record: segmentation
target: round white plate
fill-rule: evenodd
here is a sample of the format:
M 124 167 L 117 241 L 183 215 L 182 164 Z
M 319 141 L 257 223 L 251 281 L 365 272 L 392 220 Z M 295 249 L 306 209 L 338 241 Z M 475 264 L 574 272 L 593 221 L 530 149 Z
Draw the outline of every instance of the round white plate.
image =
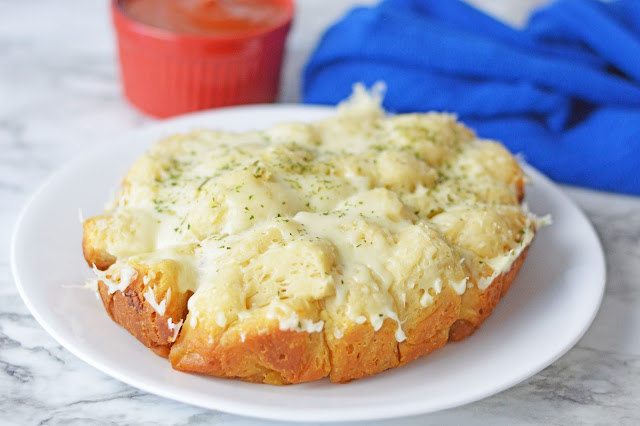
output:
M 174 371 L 166 360 L 155 355 L 110 319 L 93 292 L 80 287 L 91 274 L 81 253 L 82 228 L 77 215 L 80 208 L 86 218 L 101 213 L 110 190 L 117 187 L 126 170 L 154 141 L 174 133 L 200 127 L 234 130 L 260 129 L 281 121 L 310 121 L 326 117 L 332 113 L 331 108 L 291 105 L 265 105 L 233 108 L 204 112 L 158 123 L 129 134 L 95 152 L 73 161 L 47 181 L 26 206 L 15 230 L 12 247 L 12 266 L 18 288 L 27 306 L 43 328 L 75 355 L 109 375 L 146 391 L 190 404 L 247 416 L 296 421 L 331 421 L 377 419 L 431 412 L 472 402 L 504 390 L 539 372 L 569 350 L 584 333 L 592 321 L 600 304 L 605 285 L 605 265 L 601 245 L 591 225 L 582 212 L 550 181 L 534 169 L 524 166 L 533 183 L 527 189 L 527 202 L 536 214 L 552 214 L 554 224 L 539 231 L 520 275 L 494 313 L 477 333 L 460 343 L 451 344 L 406 366 L 347 384 L 332 384 L 326 379 L 312 383 L 282 387 L 227 380 Z

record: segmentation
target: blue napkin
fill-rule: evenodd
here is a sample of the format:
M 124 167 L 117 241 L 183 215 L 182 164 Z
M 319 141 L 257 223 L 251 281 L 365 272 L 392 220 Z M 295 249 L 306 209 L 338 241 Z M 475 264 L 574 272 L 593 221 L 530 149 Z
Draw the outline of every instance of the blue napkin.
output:
M 387 84 L 384 106 L 391 112 L 438 110 L 454 112 L 482 137 L 499 139 L 514 152 L 524 153 L 526 160 L 557 181 L 600 189 L 640 195 L 640 0 L 616 0 L 606 3 L 595 0 L 557 0 L 536 11 L 524 29 L 513 28 L 457 0 L 387 0 L 372 8 L 355 8 L 326 32 L 306 67 L 304 75 L 303 102 L 335 104 L 349 95 L 355 82 L 371 85 L 380 80 Z

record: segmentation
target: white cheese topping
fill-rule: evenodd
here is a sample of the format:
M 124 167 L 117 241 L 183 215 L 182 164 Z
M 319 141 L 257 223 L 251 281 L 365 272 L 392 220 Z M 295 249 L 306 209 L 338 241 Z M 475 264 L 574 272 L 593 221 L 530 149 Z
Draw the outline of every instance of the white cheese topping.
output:
M 199 312 L 197 311 L 196 311 L 192 313 L 190 318 L 189 325 L 192 327 L 190 328 L 194 328 L 197 326 L 198 322 L 198 316 Z
M 153 146 L 129 171 L 123 191 L 98 231 L 108 252 L 119 258 L 109 275 L 95 270 L 111 293 L 124 290 L 137 278 L 137 271 L 125 263 L 132 258 L 149 265 L 171 258 L 177 266 L 177 289 L 195 292 L 188 303 L 191 328 L 204 323 L 224 329 L 259 314 L 279 321 L 279 329 L 311 333 L 327 331 L 339 339 L 350 324 L 369 324 L 378 331 L 387 318 L 397 323 L 396 340 L 403 341 L 408 330 L 403 330 L 417 303 L 427 308 L 447 286 L 460 295 L 473 285 L 485 290 L 499 274 L 505 272 L 532 241 L 536 228 L 549 221 L 537 218 L 519 205 L 518 194 L 523 175 L 515 159 L 499 143 L 478 140 L 473 133 L 446 114 L 410 114 L 387 117 L 380 107 L 380 93 L 372 98 L 358 88 L 352 102 L 339 107 L 339 116 L 312 124 L 296 123 L 279 125 L 267 131 L 236 134 L 203 130 L 172 137 Z M 158 304 L 150 287 L 143 295 L 160 315 L 165 313 L 170 293 Z M 144 276 L 143 283 L 147 286 L 153 277 Z
M 318 332 L 322 331 L 324 325 L 324 321 L 313 322 L 312 320 L 306 319 L 300 319 L 297 313 L 293 312 L 288 318 L 284 319 L 280 319 L 279 324 L 280 330 L 303 331 L 309 333 Z
M 224 313 L 222 312 L 218 312 L 216 315 L 216 322 L 219 327 L 225 327 L 227 323 L 227 319 Z
M 167 322 L 169 330 L 173 332 L 173 336 L 168 340 L 173 343 L 176 339 L 178 335 L 183 324 L 183 320 L 181 320 L 177 323 L 175 325 L 172 321 L 172 318 L 168 318 Z
M 468 277 L 464 278 L 458 282 L 452 281 L 449 283 L 454 290 L 457 294 L 462 295 L 465 291 L 467 289 L 467 285 Z
M 279 323 L 279 329 L 283 331 L 287 330 L 294 331 L 311 333 L 323 331 L 324 321 L 319 321 L 315 322 L 311 319 L 301 318 L 296 311 L 291 312 L 289 307 L 283 303 L 279 302 L 276 302 L 271 304 L 266 315 L 267 319 L 278 319 Z
M 155 299 L 155 295 L 153 289 L 149 287 L 148 291 L 142 294 L 144 297 L 154 310 L 161 316 L 165 314 L 166 307 L 166 303 L 167 303 L 166 299 L 163 300 L 158 304 Z
M 112 294 L 118 291 L 124 291 L 136 279 L 138 274 L 136 270 L 125 264 L 117 264 L 116 269 L 112 272 L 116 273 L 119 272 L 119 278 L 114 279 L 113 275 L 111 275 L 112 279 L 107 277 L 107 271 L 99 271 L 95 265 L 93 265 L 93 270 L 99 281 L 103 282 L 108 288 L 108 294 Z M 108 271 L 112 271 L 111 267 Z

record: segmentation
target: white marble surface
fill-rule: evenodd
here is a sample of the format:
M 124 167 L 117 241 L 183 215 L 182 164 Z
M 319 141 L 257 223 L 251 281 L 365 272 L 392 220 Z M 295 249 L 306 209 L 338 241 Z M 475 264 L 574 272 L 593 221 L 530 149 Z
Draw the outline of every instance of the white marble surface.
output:
M 133 110 L 121 97 L 106 1 L 68 0 L 0 0 L 0 424 L 95 425 L 119 425 L 254 424 L 255 420 L 209 411 L 150 395 L 108 377 L 71 355 L 40 328 L 18 296 L 9 267 L 9 240 L 16 218 L 29 195 L 53 172 L 71 158 L 127 130 L 154 121 Z M 608 281 L 604 303 L 594 323 L 583 339 L 565 356 L 540 373 L 516 387 L 479 402 L 443 412 L 388 422 L 384 424 L 640 424 L 640 284 L 640 199 L 566 188 L 567 193 L 582 206 L 597 228 L 607 253 Z M 355 1 L 300 0 L 298 18 L 289 42 L 289 54 L 283 79 L 282 100 L 293 101 L 298 99 L 299 71 L 322 29 Z M 517 23 L 522 22 L 530 6 L 541 0 L 472 0 L 500 16 Z

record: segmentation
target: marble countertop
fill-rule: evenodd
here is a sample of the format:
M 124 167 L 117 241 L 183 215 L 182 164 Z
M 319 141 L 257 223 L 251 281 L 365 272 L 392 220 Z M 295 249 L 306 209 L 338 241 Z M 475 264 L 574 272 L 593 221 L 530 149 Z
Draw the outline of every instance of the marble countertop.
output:
M 27 198 L 48 176 L 71 158 L 126 131 L 154 121 L 133 109 L 121 97 L 107 1 L 37 0 L 15 2 L 0 0 L 0 217 L 0 424 L 95 425 L 163 424 L 168 425 L 254 424 L 258 421 L 189 406 L 137 390 L 102 373 L 72 355 L 49 336 L 32 317 L 18 295 L 9 266 L 10 238 L 16 219 Z M 433 414 L 379 423 L 384 424 L 610 424 L 640 424 L 640 415 L 640 237 L 640 199 L 565 187 L 565 192 L 583 208 L 596 227 L 606 251 L 608 272 L 606 293 L 602 307 L 589 331 L 572 350 L 546 369 L 517 386 L 479 402 Z M 298 0 L 298 16 L 289 42 L 280 100 L 293 103 L 298 99 L 300 70 L 323 28 L 353 4 L 373 3 L 374 1 Z M 512 22 L 522 22 L 531 6 L 541 0 L 475 0 L 471 1 Z

